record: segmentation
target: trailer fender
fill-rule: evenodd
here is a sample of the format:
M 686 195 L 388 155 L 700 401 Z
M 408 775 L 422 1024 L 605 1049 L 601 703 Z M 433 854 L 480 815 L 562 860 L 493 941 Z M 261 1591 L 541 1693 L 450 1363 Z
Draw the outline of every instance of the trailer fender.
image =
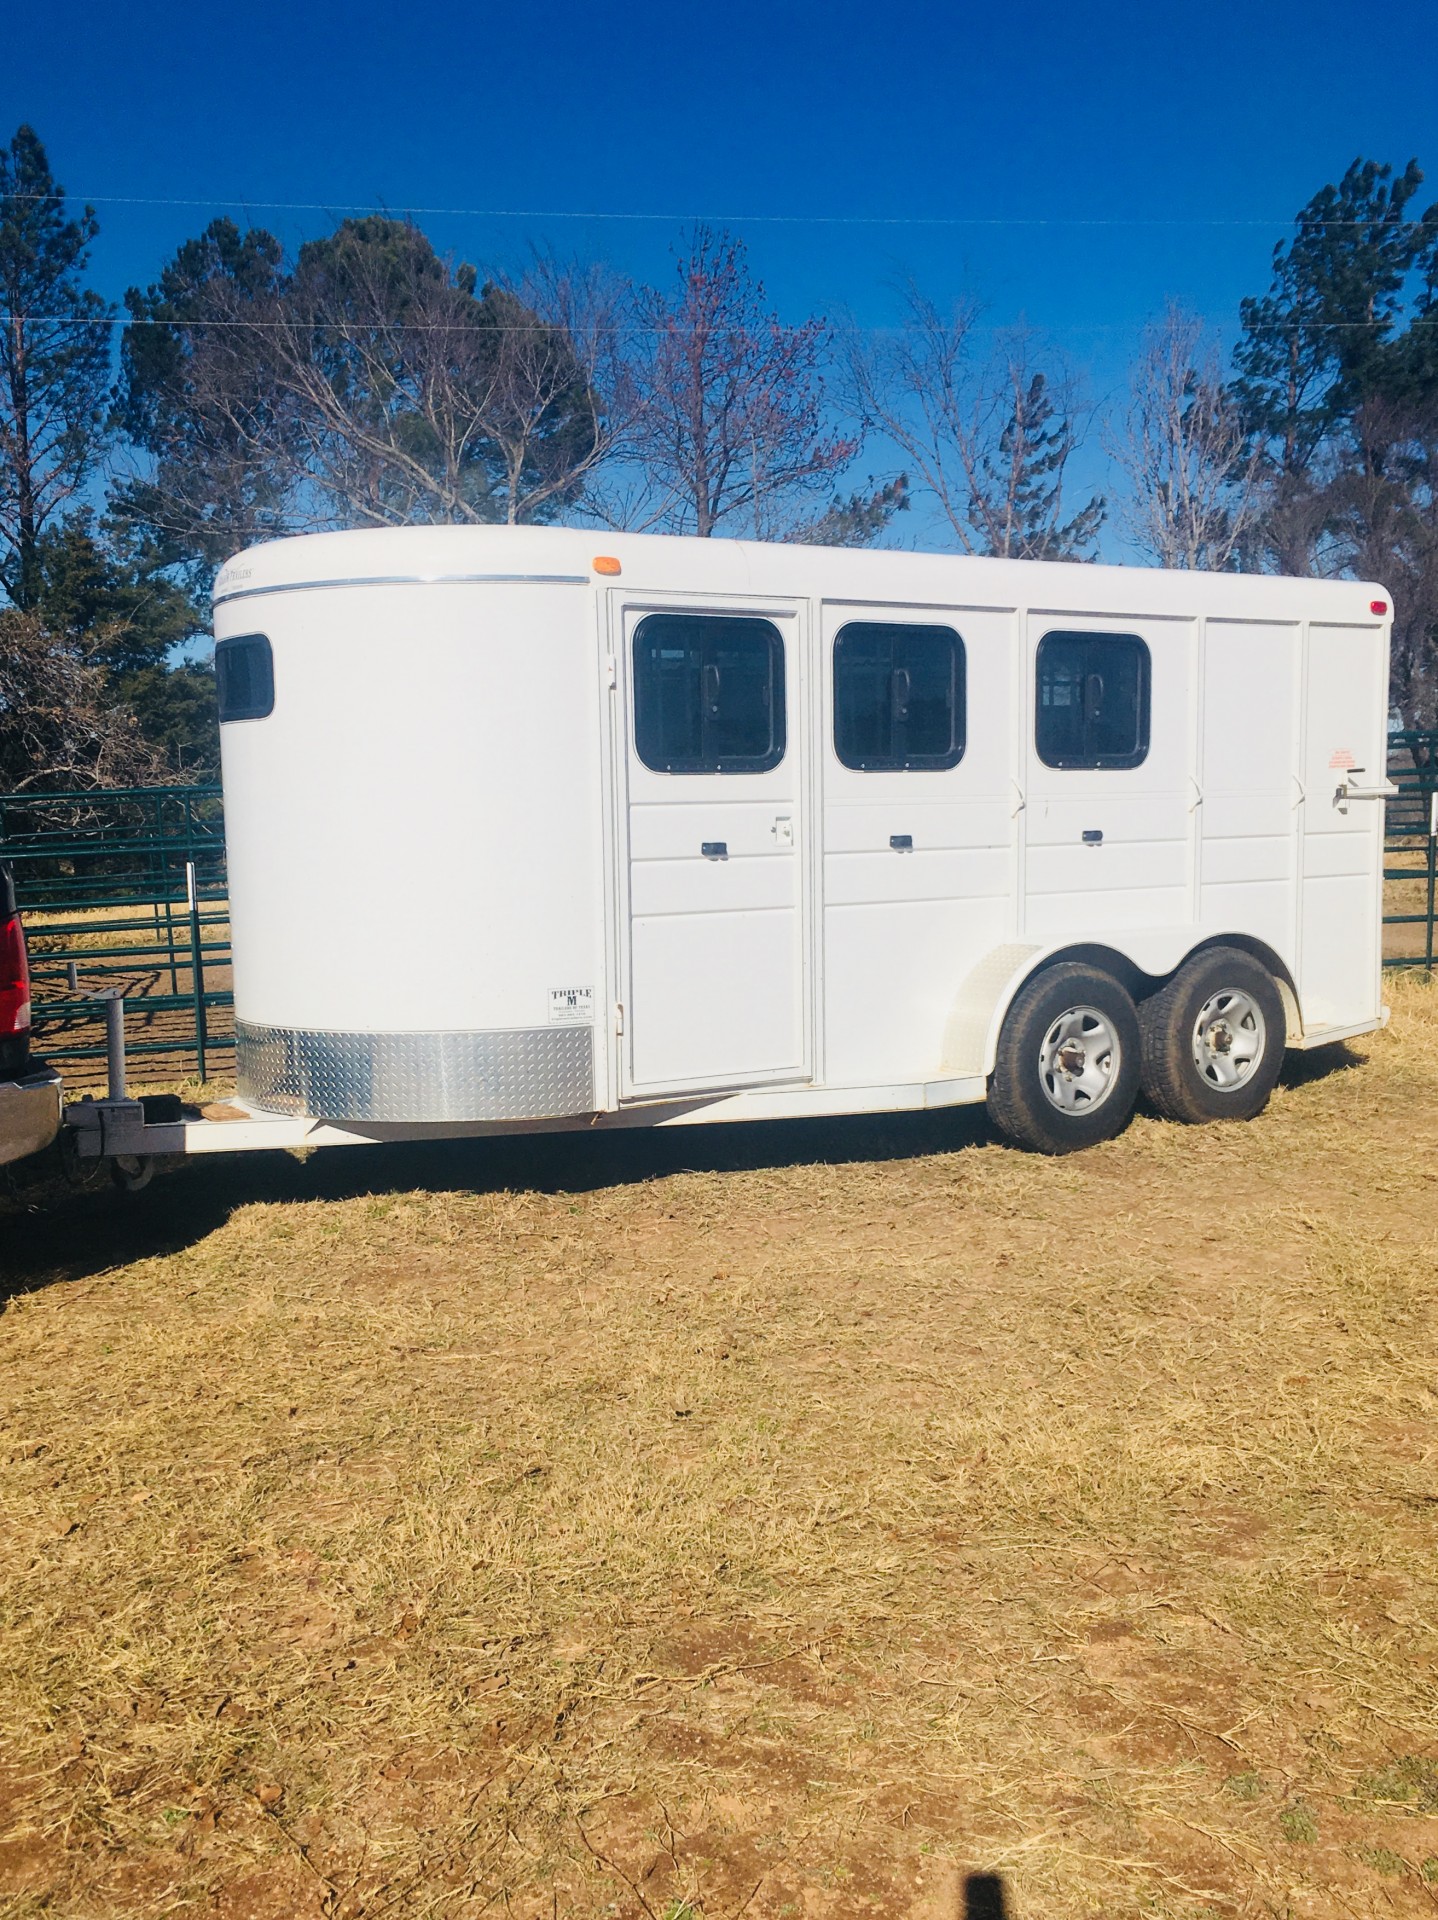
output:
M 1137 1000 L 1161 985 L 1191 954 L 1208 945 L 1231 944 L 1249 951 L 1272 971 L 1287 1015 L 1287 1044 L 1301 1044 L 1303 1032 L 1300 1010 L 1289 970 L 1279 956 L 1249 937 L 1219 935 L 1194 926 L 1126 930 L 1122 950 L 1106 939 L 1038 943 L 1011 942 L 992 949 L 963 980 L 954 999 L 946 1025 L 941 1065 L 942 1075 L 987 1077 L 993 1070 L 1000 1030 L 1011 1003 L 1025 982 L 1043 967 L 1067 959 L 1095 965 L 1113 973 Z

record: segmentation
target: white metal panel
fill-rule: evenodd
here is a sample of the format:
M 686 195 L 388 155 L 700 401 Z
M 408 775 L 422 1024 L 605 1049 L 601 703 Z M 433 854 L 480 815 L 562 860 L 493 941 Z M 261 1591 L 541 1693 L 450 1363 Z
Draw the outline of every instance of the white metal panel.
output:
M 1314 623 L 1308 629 L 1304 708 L 1301 911 L 1298 986 L 1306 1030 L 1345 1026 L 1377 1017 L 1381 999 L 1381 887 L 1384 810 L 1381 800 L 1338 801 L 1338 792 L 1346 773 L 1361 771 L 1368 784 L 1378 785 L 1384 770 L 1387 675 L 1386 635 L 1375 625 L 1364 628 Z
M 760 604 L 725 595 L 670 602 L 647 596 L 637 605 L 615 594 L 616 675 L 623 712 L 626 851 L 622 865 L 620 925 L 624 1012 L 623 1087 L 632 1096 L 807 1079 L 811 1069 L 806 866 L 808 849 L 804 778 L 807 705 L 803 651 L 806 636 L 799 608 L 768 601 Z M 634 739 L 633 636 L 645 614 L 664 611 L 759 616 L 775 624 L 784 646 L 786 747 L 779 765 L 766 771 L 704 774 L 657 772 L 640 761 Z M 723 858 L 705 857 L 703 847 L 718 842 L 727 849 Z
M 1204 623 L 1199 768 L 1199 916 L 1215 932 L 1244 932 L 1269 944 L 1292 971 L 1297 958 L 1297 814 L 1301 627 L 1296 623 L 1214 620 Z
M 1014 914 L 1014 799 L 1010 720 L 1014 616 L 1004 609 L 895 603 L 884 605 L 832 602 L 822 607 L 819 675 L 823 794 L 824 1078 L 835 1086 L 882 1078 L 928 1078 L 939 1070 L 946 1024 L 958 986 L 980 955 L 1007 936 Z M 851 620 L 949 626 L 964 642 L 967 713 L 965 750 L 956 766 L 941 770 L 869 770 L 844 766 L 834 750 L 834 640 Z M 895 835 L 912 840 L 912 850 L 892 846 Z
M 802 981 L 795 961 L 797 908 L 766 908 L 747 902 L 741 909 L 692 913 L 683 908 L 635 917 L 632 926 L 632 1085 L 636 1091 L 755 1084 L 774 1079 L 803 1077 Z
M 883 852 L 825 854 L 825 903 L 832 907 L 872 904 L 879 906 L 936 900 L 959 902 L 1008 898 L 1011 875 L 1007 848 L 921 849 L 898 856 L 887 846 Z
M 1239 835 L 1203 839 L 1203 918 L 1221 924 L 1222 916 L 1214 914 L 1209 905 L 1209 889 L 1230 887 L 1235 884 L 1260 884 L 1273 888 L 1285 910 L 1291 931 L 1291 903 L 1293 895 L 1293 834 L 1279 836 Z M 1285 939 L 1279 950 L 1287 959 L 1289 942 Z
M 551 1021 L 551 991 L 590 988 L 595 1007 L 604 1001 L 597 681 L 590 597 L 585 587 L 483 586 L 338 588 L 258 597 L 219 608 L 218 635 L 261 631 L 271 639 L 276 699 L 271 716 L 221 728 L 237 1017 L 262 1026 L 374 1033 L 541 1028 Z

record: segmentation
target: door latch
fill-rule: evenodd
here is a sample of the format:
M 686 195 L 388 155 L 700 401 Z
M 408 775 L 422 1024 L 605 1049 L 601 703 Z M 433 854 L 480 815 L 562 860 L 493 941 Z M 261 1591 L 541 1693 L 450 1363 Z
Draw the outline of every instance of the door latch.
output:
M 791 847 L 794 843 L 793 820 L 788 816 L 780 816 L 775 819 L 771 832 L 777 846 Z
M 1362 774 L 1365 770 L 1359 766 L 1349 770 L 1335 790 L 1333 804 L 1339 811 L 1346 812 L 1348 802 L 1356 800 L 1386 800 L 1399 794 L 1399 788 L 1385 778 L 1374 786 L 1365 786 L 1361 782 L 1355 783 L 1353 776 Z

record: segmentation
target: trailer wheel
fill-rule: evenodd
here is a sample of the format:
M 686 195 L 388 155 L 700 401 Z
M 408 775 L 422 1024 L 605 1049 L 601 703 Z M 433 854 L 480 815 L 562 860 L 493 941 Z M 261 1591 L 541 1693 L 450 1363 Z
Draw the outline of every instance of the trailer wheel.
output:
M 1140 1036 L 1134 1004 L 1119 982 L 1098 968 L 1078 963 L 1061 963 L 1038 974 L 1019 991 L 1003 1023 L 988 1094 L 988 1110 L 997 1127 L 1014 1142 L 1051 1155 L 1068 1153 L 1113 1137 L 1122 1129 L 1132 1110 L 1139 1083 Z
M 1249 954 L 1235 948 L 1214 948 L 1197 955 L 1139 1009 L 1142 1049 L 1141 1066 L 1143 1091 L 1166 1118 L 1190 1124 L 1254 1118 L 1265 1107 L 1281 1068 L 1286 1038 L 1286 1017 L 1277 986 L 1267 969 Z
M 150 1156 L 117 1155 L 112 1158 L 110 1165 L 112 1182 L 120 1190 L 127 1193 L 135 1193 L 141 1191 L 149 1184 L 154 1172 L 154 1162 Z

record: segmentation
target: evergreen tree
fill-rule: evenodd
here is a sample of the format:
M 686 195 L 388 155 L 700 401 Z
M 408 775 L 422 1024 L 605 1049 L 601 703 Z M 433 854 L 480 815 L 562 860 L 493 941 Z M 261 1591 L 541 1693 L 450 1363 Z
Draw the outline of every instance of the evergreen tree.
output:
M 1262 464 L 1267 496 L 1250 560 L 1294 574 L 1318 573 L 1381 580 L 1393 594 L 1392 699 L 1413 725 L 1438 720 L 1438 327 L 1438 208 L 1417 217 L 1413 202 L 1424 177 L 1414 161 L 1397 174 L 1391 166 L 1356 159 L 1338 184 L 1321 188 L 1298 214 L 1293 238 L 1274 250 L 1274 279 L 1267 296 L 1243 302 L 1234 394 Z
M 838 495 L 817 518 L 798 525 L 784 537 L 794 542 L 839 547 L 863 547 L 871 545 L 886 530 L 896 513 L 909 510 L 910 503 L 908 475 L 900 474 L 890 481 L 876 484 L 872 476 L 867 483 L 872 492 L 852 492 L 847 498 Z
M 110 365 L 109 308 L 81 279 L 98 225 L 90 207 L 72 219 L 35 130 L 23 125 L 0 155 L 0 583 L 18 608 L 31 610 L 41 591 L 39 549 L 44 532 L 70 507 L 99 467 L 106 449 Z
M 176 647 L 207 632 L 209 614 L 169 576 L 155 548 L 137 544 L 126 527 L 96 530 L 91 514 L 84 511 L 45 531 L 37 544 L 35 609 L 48 632 L 72 644 L 84 644 L 90 659 L 121 677 L 148 668 L 162 668 Z
M 281 437 L 283 423 L 262 322 L 285 284 L 281 244 L 262 228 L 243 231 L 223 216 L 181 247 L 151 286 L 126 292 L 128 319 L 121 346 L 116 420 L 130 442 L 149 457 L 149 474 L 116 490 L 114 512 L 158 557 L 189 568 L 198 582 L 239 547 L 289 530 Z
M 1355 159 L 1337 186 L 1324 186 L 1299 213 L 1293 238 L 1274 247 L 1272 284 L 1266 296 L 1241 302 L 1235 395 L 1251 432 L 1263 443 L 1272 468 L 1290 482 L 1307 475 L 1330 438 L 1367 394 L 1387 376 L 1390 337 L 1401 310 L 1404 287 L 1420 256 L 1422 232 L 1407 210 L 1423 179 L 1415 160 L 1396 177 L 1391 166 Z
M 1102 496 L 1094 496 L 1066 523 L 1062 518 L 1063 482 L 1068 461 L 1078 444 L 1070 419 L 1055 406 L 1044 373 L 1012 368 L 1012 407 L 993 453 L 984 453 L 978 463 L 969 517 L 983 535 L 985 552 L 1004 557 L 1046 560 L 1089 559 L 1107 508 Z

